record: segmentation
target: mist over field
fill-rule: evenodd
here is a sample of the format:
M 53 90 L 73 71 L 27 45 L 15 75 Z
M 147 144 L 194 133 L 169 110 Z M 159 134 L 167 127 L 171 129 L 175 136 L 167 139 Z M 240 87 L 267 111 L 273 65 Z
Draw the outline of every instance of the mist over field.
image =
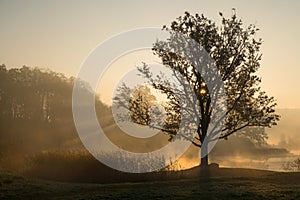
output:
M 300 109 L 278 109 L 278 113 L 281 115 L 281 119 L 277 126 L 274 126 L 274 127 L 270 129 L 266 129 L 267 134 L 268 132 L 269 137 L 268 141 L 269 143 L 279 147 L 288 149 L 291 153 L 298 154 L 300 153 L 300 139 L 299 135 L 300 125 Z
M 268 136 L 267 145 L 259 146 L 255 145 L 252 141 L 247 138 L 239 137 L 238 134 L 232 136 L 227 140 L 220 140 L 212 151 L 211 154 L 211 161 L 218 163 L 222 166 L 231 167 L 245 167 L 283 171 L 282 165 L 288 161 L 294 160 L 300 156 L 300 143 L 299 134 L 300 126 L 299 122 L 300 116 L 300 109 L 276 109 L 281 118 L 277 126 L 270 128 L 266 128 L 265 130 Z M 197 159 L 195 158 L 190 161 L 195 164 L 197 164 Z M 196 155 L 195 151 L 192 155 Z

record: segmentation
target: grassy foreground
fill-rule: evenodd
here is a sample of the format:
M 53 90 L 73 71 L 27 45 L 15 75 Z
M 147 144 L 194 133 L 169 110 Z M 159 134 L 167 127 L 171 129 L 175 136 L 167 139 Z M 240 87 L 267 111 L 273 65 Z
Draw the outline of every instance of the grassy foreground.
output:
M 193 179 L 189 179 L 166 181 L 158 181 L 134 183 L 106 184 L 65 183 L 31 179 L 16 175 L 12 173 L 4 171 L 0 171 L 0 199 L 85 199 L 300 199 L 300 173 L 285 173 L 246 169 L 218 169 L 218 171 L 209 177 L 198 177 Z

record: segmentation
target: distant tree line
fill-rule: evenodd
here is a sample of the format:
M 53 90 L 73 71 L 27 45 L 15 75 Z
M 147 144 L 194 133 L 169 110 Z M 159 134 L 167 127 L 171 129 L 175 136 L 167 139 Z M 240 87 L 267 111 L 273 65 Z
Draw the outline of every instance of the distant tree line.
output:
M 67 141 L 77 137 L 72 115 L 72 93 L 74 78 L 67 78 L 65 75 L 48 70 L 26 67 L 9 69 L 4 65 L 0 65 L 0 150 L 5 151 L 14 152 L 33 151 L 47 149 L 56 147 Z M 96 108 L 108 110 L 106 106 L 96 99 Z M 88 91 L 87 86 L 82 89 Z
M 24 66 L 21 68 L 17 68 L 8 70 L 5 65 L 0 65 L 0 79 L 1 83 L 0 90 L 0 98 L 1 112 L 0 114 L 1 122 L 8 121 L 14 122 L 22 120 L 23 121 L 34 121 L 40 123 L 55 123 L 66 120 L 71 113 L 70 107 L 71 105 L 71 97 L 73 78 L 68 79 L 62 74 L 36 68 L 32 69 L 28 67 Z

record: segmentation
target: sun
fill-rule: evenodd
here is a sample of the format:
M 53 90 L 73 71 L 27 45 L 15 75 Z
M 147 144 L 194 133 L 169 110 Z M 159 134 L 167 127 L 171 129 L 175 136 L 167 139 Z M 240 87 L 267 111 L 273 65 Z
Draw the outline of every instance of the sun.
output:
M 200 89 L 200 94 L 202 95 L 206 94 L 206 90 L 204 89 Z

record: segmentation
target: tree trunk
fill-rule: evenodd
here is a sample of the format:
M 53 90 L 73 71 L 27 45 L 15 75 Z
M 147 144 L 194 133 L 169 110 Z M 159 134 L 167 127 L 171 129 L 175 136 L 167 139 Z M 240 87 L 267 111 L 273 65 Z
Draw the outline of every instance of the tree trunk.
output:
M 201 153 L 200 157 L 201 155 L 200 164 L 200 176 L 203 177 L 209 177 L 210 175 L 208 164 L 208 147 L 206 142 L 204 142 L 201 147 Z
M 201 158 L 200 166 L 203 167 L 208 167 L 208 155 L 205 156 Z
M 208 145 L 206 141 L 202 144 L 201 151 L 201 153 L 200 157 L 201 155 L 201 159 L 200 166 L 203 167 L 208 167 Z

